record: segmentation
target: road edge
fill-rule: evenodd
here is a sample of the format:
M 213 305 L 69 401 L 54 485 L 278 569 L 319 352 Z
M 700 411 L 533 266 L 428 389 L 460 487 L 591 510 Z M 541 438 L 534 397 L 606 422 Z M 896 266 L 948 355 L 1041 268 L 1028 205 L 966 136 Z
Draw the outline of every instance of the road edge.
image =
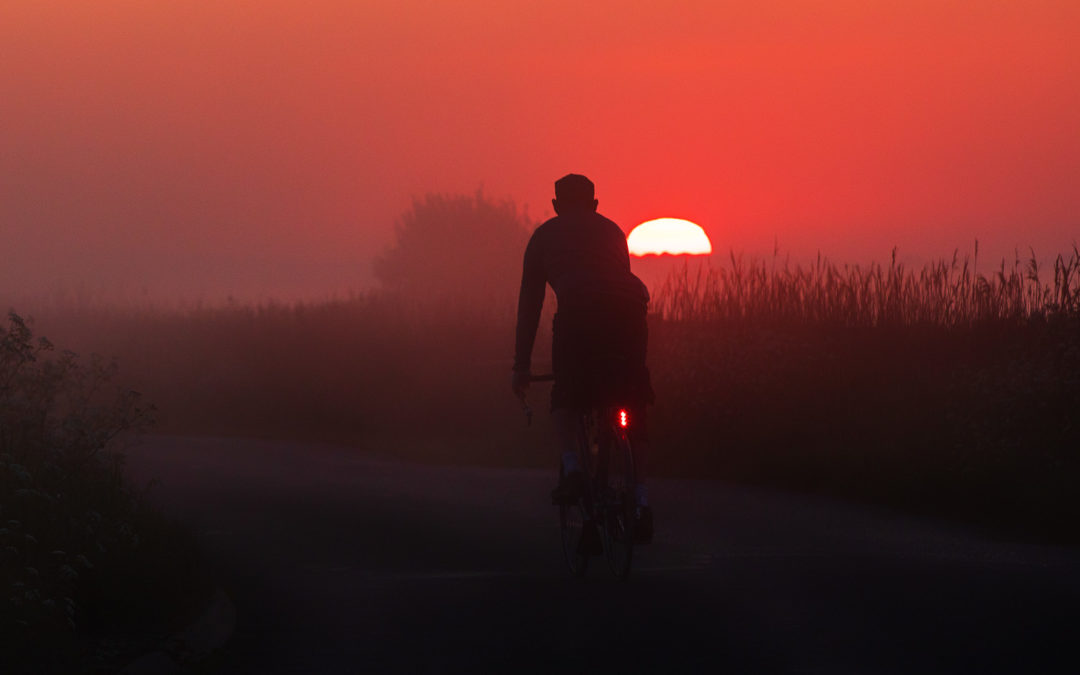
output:
M 223 589 L 217 587 L 207 607 L 199 618 L 183 630 L 173 635 L 162 649 L 147 653 L 133 661 L 120 671 L 120 675 L 163 675 L 167 673 L 183 673 L 185 667 L 201 662 L 226 644 L 231 637 L 235 628 L 237 613 L 236 607 Z

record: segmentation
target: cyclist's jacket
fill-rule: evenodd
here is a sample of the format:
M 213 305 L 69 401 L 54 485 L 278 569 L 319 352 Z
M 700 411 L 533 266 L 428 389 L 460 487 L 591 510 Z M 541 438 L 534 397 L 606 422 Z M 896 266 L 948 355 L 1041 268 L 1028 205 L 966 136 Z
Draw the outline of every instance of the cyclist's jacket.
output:
M 649 299 L 647 287 L 631 272 L 626 237 L 617 224 L 593 211 L 561 215 L 549 220 L 536 229 L 529 242 L 525 252 L 517 318 L 514 371 L 528 372 L 545 294 L 545 285 L 550 283 L 556 295 L 559 314 L 584 313 L 613 304 L 639 306 L 643 314 Z

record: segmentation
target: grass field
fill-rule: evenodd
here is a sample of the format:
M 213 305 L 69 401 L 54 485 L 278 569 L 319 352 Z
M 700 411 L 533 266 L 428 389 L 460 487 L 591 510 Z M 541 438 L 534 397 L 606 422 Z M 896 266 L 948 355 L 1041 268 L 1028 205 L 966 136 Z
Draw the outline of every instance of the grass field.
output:
M 650 463 L 657 473 L 724 478 L 852 497 L 1004 527 L 1039 538 L 1073 538 L 1080 501 L 1072 488 L 1080 474 L 1080 252 L 1074 251 L 1046 269 L 1025 260 L 981 272 L 975 261 L 956 257 L 915 270 L 899 265 L 843 266 L 820 260 L 810 266 L 738 259 L 673 273 L 654 295 L 649 358 L 658 400 L 651 417 L 656 450 Z M 160 431 L 316 439 L 345 442 L 419 461 L 553 465 L 544 424 L 529 430 L 508 388 L 513 339 L 513 310 L 468 301 L 447 308 L 373 293 L 318 303 L 231 305 L 172 311 L 75 308 L 37 313 L 41 330 L 81 349 L 120 357 L 123 377 L 157 405 Z M 545 367 L 550 321 L 543 321 L 535 363 Z M 542 408 L 547 389 L 535 388 L 536 408 Z

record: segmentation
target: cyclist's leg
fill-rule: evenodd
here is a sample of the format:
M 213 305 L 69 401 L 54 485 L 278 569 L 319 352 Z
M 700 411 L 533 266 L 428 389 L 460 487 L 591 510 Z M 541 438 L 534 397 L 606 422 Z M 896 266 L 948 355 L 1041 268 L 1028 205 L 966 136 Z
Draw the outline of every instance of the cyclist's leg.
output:
M 581 470 L 581 462 L 579 453 L 580 415 L 566 407 L 560 407 L 553 410 L 551 414 L 556 434 L 557 446 L 561 456 L 563 470 L 568 473 Z
M 587 341 L 582 336 L 583 328 L 587 323 L 584 317 L 560 310 L 555 316 L 553 328 L 552 363 L 555 378 L 551 392 L 551 412 L 556 434 L 558 450 L 561 456 L 563 469 L 566 474 L 583 471 L 584 465 L 580 453 L 582 427 L 581 404 L 582 373 L 588 360 Z

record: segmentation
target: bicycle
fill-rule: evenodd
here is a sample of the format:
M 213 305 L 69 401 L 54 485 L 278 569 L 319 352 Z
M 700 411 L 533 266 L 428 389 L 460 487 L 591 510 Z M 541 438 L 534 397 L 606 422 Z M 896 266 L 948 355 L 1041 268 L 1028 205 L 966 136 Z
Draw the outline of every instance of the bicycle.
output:
M 602 554 L 616 578 L 624 578 L 630 573 L 635 541 L 635 509 L 634 488 L 637 482 L 632 448 L 628 432 L 633 421 L 628 407 L 599 406 L 581 412 L 579 425 L 578 448 L 583 474 L 587 477 L 582 495 L 573 504 L 558 503 L 563 555 L 571 574 L 582 577 L 586 572 L 592 555 Z M 542 375 L 530 378 L 531 382 L 553 381 L 554 375 Z M 523 399 L 523 409 L 531 425 L 532 410 Z

